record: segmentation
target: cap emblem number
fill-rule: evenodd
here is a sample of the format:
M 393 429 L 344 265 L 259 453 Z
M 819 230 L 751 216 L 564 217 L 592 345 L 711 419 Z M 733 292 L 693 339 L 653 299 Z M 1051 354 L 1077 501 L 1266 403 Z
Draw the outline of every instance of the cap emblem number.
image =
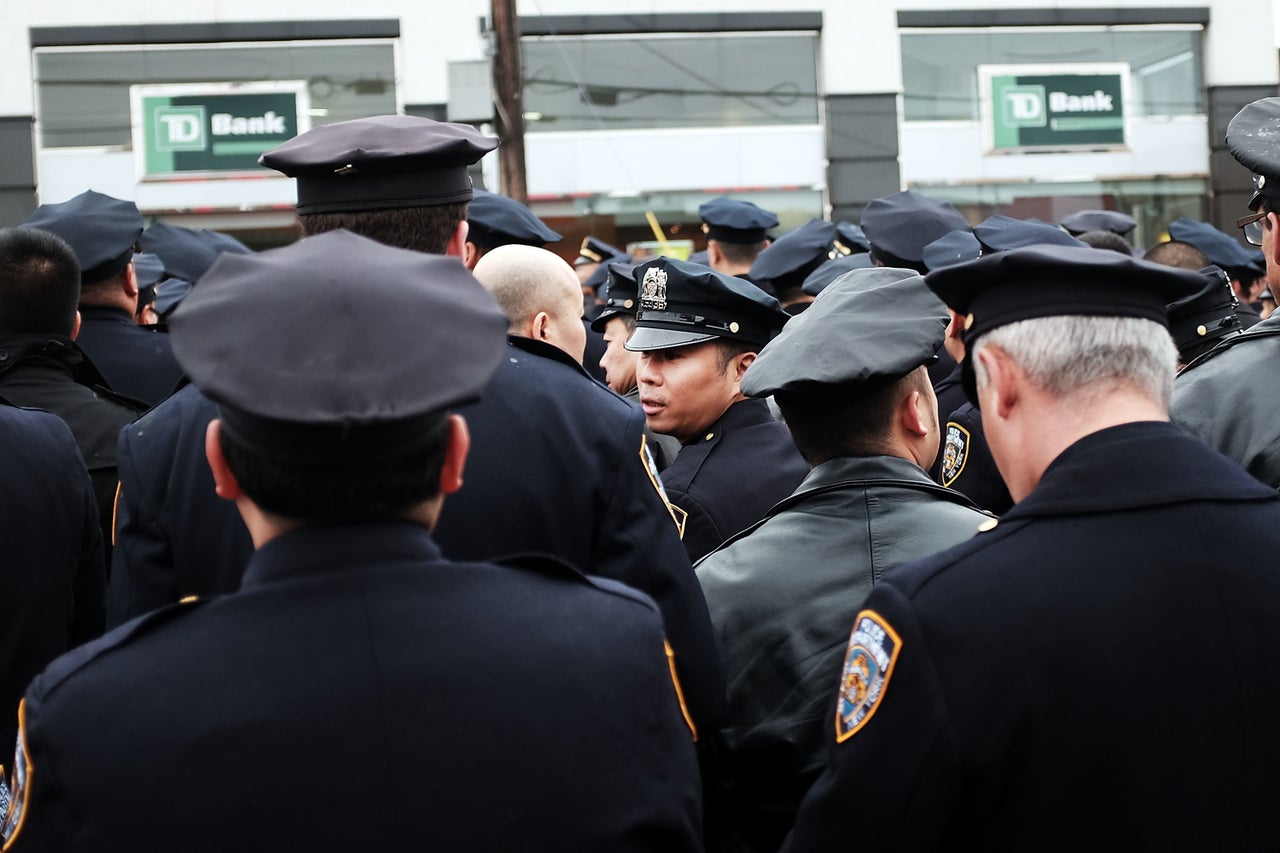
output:
M 667 306 L 667 272 L 656 267 L 647 269 L 642 280 L 640 298 L 640 306 L 642 310 L 665 310 Z

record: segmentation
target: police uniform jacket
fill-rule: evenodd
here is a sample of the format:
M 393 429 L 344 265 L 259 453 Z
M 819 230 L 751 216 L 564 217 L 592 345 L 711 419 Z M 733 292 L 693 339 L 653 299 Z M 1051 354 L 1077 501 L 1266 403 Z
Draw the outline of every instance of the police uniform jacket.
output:
M 45 409 L 61 417 L 70 428 L 91 478 L 104 542 L 104 555 L 109 555 L 112 532 L 112 512 L 117 483 L 116 442 L 120 429 L 135 418 L 146 405 L 108 390 L 102 377 L 71 339 L 55 335 L 10 335 L 0 338 L 0 396 L 19 406 Z
M 763 399 L 750 399 L 733 403 L 707 431 L 682 447 L 674 462 L 663 473 L 662 478 L 669 500 L 685 514 L 683 542 L 690 558 L 697 561 L 729 537 L 762 519 L 774 504 L 788 496 L 808 474 L 808 467 L 796 449 L 785 425 L 775 419 Z
M 173 606 L 136 620 L 55 662 L 29 688 L 22 711 L 25 789 L 13 851 L 260 851 L 449 850 L 686 851 L 700 849 L 700 795 L 696 755 L 664 650 L 661 616 L 648 598 L 611 581 L 589 580 L 559 563 L 528 569 L 445 562 L 425 530 L 408 522 L 307 528 L 283 534 L 255 553 L 240 592 L 203 603 Z
M 127 311 L 110 307 L 80 306 L 82 323 L 76 342 L 106 379 L 112 389 L 153 406 L 169 395 L 176 388 L 181 376 L 181 371 L 173 355 L 169 339 L 166 335 L 137 326 Z
M 205 596 L 235 591 L 253 549 L 249 534 L 233 502 L 218 498 L 204 452 L 205 434 L 209 422 L 217 417 L 217 405 L 189 384 L 119 432 L 117 457 L 120 481 L 116 533 L 108 590 L 107 619 L 111 626 L 191 595 Z
M 1262 482 L 1280 490 L 1280 397 L 1269 390 L 1268 377 L 1280 358 L 1280 317 L 1273 317 L 1259 323 L 1247 333 L 1227 339 L 1182 370 L 1175 381 L 1171 407 L 1172 420 L 1186 431 L 1236 461 Z
M 16 711 L 26 685 L 53 659 L 74 646 L 99 636 L 103 632 L 104 558 L 97 508 L 89 476 L 70 430 L 61 419 L 47 412 L 22 409 L 0 402 L 0 519 L 0 641 L 0 742 L 10 743 L 16 735 Z
M 824 748 L 832 696 L 852 621 L 862 600 L 893 566 L 930 555 L 972 537 L 988 518 L 959 493 L 938 486 L 914 463 L 896 456 L 834 458 L 815 467 L 794 494 L 777 504 L 763 521 L 732 538 L 696 565 L 724 651 L 729 684 L 730 720 L 716 742 L 722 773 L 717 791 L 729 809 L 723 818 L 739 849 L 776 851 L 790 828 L 803 795 L 825 765 Z
M 1103 429 L 1076 442 L 1050 463 L 1036 489 L 984 533 L 937 556 L 897 568 L 874 588 L 856 619 L 827 733 L 830 763 L 804 802 L 787 850 L 936 850 L 940 849 L 1073 851 L 1093 848 L 1262 850 L 1275 844 L 1280 754 L 1280 684 L 1273 675 L 1280 645 L 1274 602 L 1280 601 L 1280 498 L 1233 465 L 1168 423 L 1142 422 Z
M 946 424 L 952 414 L 968 403 L 961 381 L 961 369 L 958 364 L 944 378 L 933 386 L 937 402 L 939 424 Z M 941 445 L 938 454 L 929 470 L 930 477 L 937 482 L 941 482 L 940 473 L 944 455 Z M 945 441 L 945 431 L 943 437 Z
M 527 338 L 509 336 L 507 352 L 480 402 L 458 409 L 467 421 L 472 443 L 461 490 L 446 501 L 433 536 L 450 560 L 489 560 L 520 553 L 548 553 L 587 573 L 621 581 L 653 597 L 662 612 L 694 722 L 710 729 L 724 713 L 723 667 L 700 587 L 681 545 L 673 516 L 659 492 L 657 475 L 642 459 L 643 412 L 591 378 L 573 358 L 557 347 Z
M 944 428 L 937 466 L 941 484 L 964 494 L 982 509 L 997 515 L 1004 513 L 1014 504 L 985 439 L 980 410 L 966 401 L 961 407 L 952 413 Z

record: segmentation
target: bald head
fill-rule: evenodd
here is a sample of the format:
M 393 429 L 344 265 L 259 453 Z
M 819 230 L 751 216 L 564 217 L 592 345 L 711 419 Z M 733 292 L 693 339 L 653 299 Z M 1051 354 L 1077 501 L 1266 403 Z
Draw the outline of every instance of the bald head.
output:
M 506 245 L 492 249 L 480 258 L 473 271 L 474 275 L 493 296 L 510 321 L 509 334 L 543 341 L 561 348 L 580 363 L 585 349 L 585 328 L 581 320 L 583 307 L 578 276 L 567 262 L 548 250 L 524 245 Z

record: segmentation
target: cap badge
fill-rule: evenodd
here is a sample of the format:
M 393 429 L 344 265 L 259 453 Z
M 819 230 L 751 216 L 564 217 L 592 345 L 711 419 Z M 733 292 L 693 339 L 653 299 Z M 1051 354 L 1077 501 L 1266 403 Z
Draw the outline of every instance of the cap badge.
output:
M 667 305 L 667 286 L 668 274 L 663 270 L 653 267 L 646 271 L 642 281 L 640 297 L 640 309 L 665 311 Z

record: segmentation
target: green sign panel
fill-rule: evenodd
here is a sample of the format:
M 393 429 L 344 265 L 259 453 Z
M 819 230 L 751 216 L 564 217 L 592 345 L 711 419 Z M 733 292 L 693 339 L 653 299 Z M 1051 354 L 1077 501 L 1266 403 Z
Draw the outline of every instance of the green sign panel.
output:
M 988 73 L 990 99 L 991 150 L 1068 150 L 1076 148 L 1116 148 L 1125 146 L 1124 85 L 1127 72 L 1095 73 Z
M 179 176 L 192 173 L 259 171 L 257 159 L 262 152 L 298 135 L 307 119 L 304 105 L 305 89 L 280 91 L 278 84 L 269 84 L 273 91 L 216 91 L 220 84 L 211 84 L 202 92 L 191 86 L 134 86 L 134 143 L 143 176 Z

